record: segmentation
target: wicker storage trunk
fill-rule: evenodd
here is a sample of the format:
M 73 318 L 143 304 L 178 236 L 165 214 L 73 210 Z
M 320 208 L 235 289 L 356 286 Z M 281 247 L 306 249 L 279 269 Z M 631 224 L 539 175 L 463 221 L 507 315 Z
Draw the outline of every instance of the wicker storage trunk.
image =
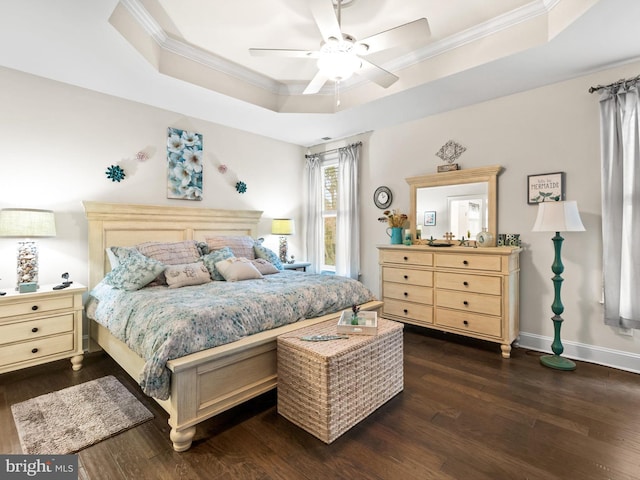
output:
M 277 340 L 278 378 L 278 413 L 326 443 L 330 443 L 379 407 L 403 389 L 403 324 L 383 319 L 378 319 L 378 334 L 373 336 L 352 335 L 345 339 L 318 342 L 302 341 L 300 337 L 312 335 L 336 335 L 336 321 L 325 322 L 280 336 Z

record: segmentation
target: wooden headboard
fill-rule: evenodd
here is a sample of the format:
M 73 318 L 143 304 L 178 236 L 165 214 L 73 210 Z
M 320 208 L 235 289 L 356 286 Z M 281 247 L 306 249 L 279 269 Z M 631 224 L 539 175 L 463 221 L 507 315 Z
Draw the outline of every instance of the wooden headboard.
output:
M 255 238 L 257 234 L 257 225 L 263 211 L 245 210 L 232 210 L 186 207 L 139 205 L 83 201 L 88 225 L 89 265 L 89 288 L 93 288 L 111 268 L 106 253 L 106 248 L 112 246 L 131 246 L 148 241 L 170 242 L 188 240 L 204 241 L 206 236 L 223 235 L 249 235 Z

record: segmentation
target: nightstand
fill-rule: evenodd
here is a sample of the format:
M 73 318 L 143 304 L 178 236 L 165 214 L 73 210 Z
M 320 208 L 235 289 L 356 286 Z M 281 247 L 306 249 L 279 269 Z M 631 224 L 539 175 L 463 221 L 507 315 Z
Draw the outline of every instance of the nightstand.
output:
M 86 291 L 86 287 L 74 282 L 70 287 L 60 290 L 53 290 L 54 284 L 41 286 L 36 292 L 21 294 L 15 291 L 7 291 L 6 295 L 0 297 L 0 373 L 16 370 L 65 358 L 70 358 L 73 370 L 81 370 L 83 357 L 82 332 L 82 294 Z
M 306 273 L 306 268 L 312 264 L 309 262 L 295 262 L 293 263 L 282 263 L 284 269 L 289 270 L 296 270 L 305 271 Z

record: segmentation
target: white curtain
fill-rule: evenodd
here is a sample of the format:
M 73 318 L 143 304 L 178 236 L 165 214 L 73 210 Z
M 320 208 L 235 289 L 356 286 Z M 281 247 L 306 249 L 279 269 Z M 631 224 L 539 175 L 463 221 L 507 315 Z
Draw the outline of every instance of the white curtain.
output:
M 307 155 L 305 168 L 307 183 L 306 187 L 307 194 L 306 217 L 305 226 L 306 224 L 306 243 L 307 259 L 311 264 L 306 270 L 313 273 L 320 273 L 322 268 L 324 252 L 323 247 L 322 187 L 322 163 L 320 155 Z
M 338 202 L 336 236 L 336 274 L 357 279 L 360 273 L 359 250 L 360 237 L 359 232 L 358 181 L 358 167 L 360 148 L 360 143 L 338 149 Z
M 639 141 L 640 127 L 639 123 L 640 103 L 638 92 L 638 81 L 604 88 L 600 98 L 601 139 L 602 157 L 602 208 L 603 264 L 605 314 L 605 324 L 628 328 L 640 328 L 640 243 L 640 164 Z

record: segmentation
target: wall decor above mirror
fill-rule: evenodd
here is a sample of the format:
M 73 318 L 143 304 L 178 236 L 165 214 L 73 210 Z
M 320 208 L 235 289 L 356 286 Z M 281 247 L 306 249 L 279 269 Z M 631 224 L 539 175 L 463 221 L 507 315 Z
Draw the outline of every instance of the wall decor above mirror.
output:
M 452 233 L 455 239 L 475 239 L 477 234 L 485 229 L 495 237 L 497 233 L 497 177 L 503 168 L 499 165 L 438 173 L 406 178 L 410 188 L 410 213 L 409 217 L 412 239 L 416 239 L 418 230 L 422 239 L 434 238 L 439 239 L 444 238 L 445 234 Z M 438 219 L 437 223 L 424 222 L 425 212 L 435 212 L 433 217 Z

